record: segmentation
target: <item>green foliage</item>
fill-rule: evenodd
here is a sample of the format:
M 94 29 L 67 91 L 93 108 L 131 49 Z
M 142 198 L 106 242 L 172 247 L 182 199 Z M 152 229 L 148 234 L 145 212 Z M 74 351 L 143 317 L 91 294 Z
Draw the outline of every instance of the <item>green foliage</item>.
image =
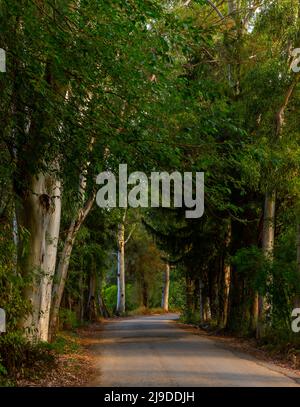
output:
M 186 296 L 185 288 L 185 284 L 178 271 L 173 269 L 170 278 L 169 304 L 169 308 L 175 310 L 181 311 L 183 310 L 185 306 Z
M 265 257 L 261 249 L 260 249 L 255 246 L 251 246 L 251 247 L 239 249 L 233 257 L 232 260 L 233 265 L 235 265 L 238 273 L 239 273 L 245 278 L 252 289 L 258 291 L 261 295 L 265 295 L 267 291 L 267 277 L 270 272 L 271 265 L 269 260 L 265 258 Z
M 37 343 L 37 344 L 28 342 L 20 332 L 16 331 L 4 334 L 0 336 L 0 354 L 2 370 L 2 375 L 9 375 L 10 378 L 16 379 L 22 377 L 29 377 L 33 371 L 36 370 L 39 365 L 46 364 L 50 368 L 54 365 L 55 361 L 54 355 L 52 353 L 43 343 Z
M 136 1 L 81 1 L 77 8 L 64 1 L 53 3 L 22 0 L 12 0 L 0 3 L 1 47 L 7 51 L 7 72 L 0 76 L 1 101 L 0 174 L 0 306 L 6 310 L 8 334 L 0 338 L 0 375 L 16 375 L 17 369 L 27 369 L 25 354 L 30 366 L 44 355 L 39 345 L 29 345 L 17 331 L 18 322 L 31 310 L 23 292 L 32 282 L 32 276 L 24 270 L 24 260 L 30 251 L 30 235 L 23 223 L 21 214 L 31 193 L 31 179 L 40 172 L 58 177 L 63 185 L 60 251 L 69 225 L 82 201 L 95 188 L 95 175 L 104 170 L 115 171 L 120 163 L 128 163 L 128 171 L 205 171 L 205 215 L 200 219 L 185 219 L 185 208 L 127 211 L 126 237 L 134 223 L 138 225 L 126 248 L 126 310 L 146 310 L 160 305 L 165 261 L 171 262 L 170 308 L 184 310 L 185 321 L 199 322 L 198 306 L 200 281 L 203 286 L 203 297 L 210 307 L 210 323 L 222 325 L 222 310 L 224 303 L 224 265 L 232 265 L 232 278 L 230 283 L 228 327 L 242 333 L 250 332 L 251 308 L 255 292 L 266 297 L 268 307 L 268 337 L 289 338 L 290 313 L 295 296 L 300 294 L 299 270 L 296 261 L 296 237 L 295 224 L 299 223 L 300 176 L 299 119 L 300 99 L 299 86 L 291 69 L 291 49 L 299 43 L 299 4 L 286 0 L 264 1 L 257 3 L 242 0 L 233 14 L 221 20 L 206 0 L 193 1 L 183 8 L 182 2 Z M 107 210 L 94 207 L 77 235 L 71 258 L 60 317 L 61 328 L 75 329 L 88 316 L 92 301 L 98 308 L 102 294 L 107 308 L 113 313 L 116 307 L 116 232 L 124 210 Z M 265 192 L 271 189 L 277 192 L 274 254 L 268 258 L 262 253 L 263 205 Z M 87 189 L 83 196 L 78 190 L 78 180 L 83 170 L 86 174 Z M 187 278 L 194 283 L 191 304 L 187 304 Z M 67 346 L 63 338 L 52 346 L 59 352 Z M 225 16 L 228 11 L 228 2 L 217 5 Z M 286 97 L 294 83 L 293 91 L 285 106 Z M 29 212 L 22 216 L 30 225 Z M 278 135 L 279 118 L 283 122 Z
M 76 340 L 76 337 L 71 337 L 69 333 L 69 335 L 63 335 L 63 333 L 62 333 L 58 335 L 57 336 L 54 342 L 50 343 L 46 343 L 43 345 L 51 351 L 53 351 L 58 354 L 69 354 L 77 352 L 81 348 Z
M 61 329 L 74 329 L 78 327 L 79 325 L 79 321 L 78 323 L 77 317 L 75 312 L 69 309 L 63 308 L 61 308 L 59 312 L 59 321 Z
M 107 307 L 111 314 L 115 313 L 117 302 L 117 285 L 113 284 L 112 285 L 106 286 L 103 290 L 103 295 L 104 301 Z M 129 311 L 136 310 L 134 309 L 138 308 L 139 304 L 136 300 L 136 293 L 132 284 L 128 283 L 126 285 L 126 310 Z
M 117 285 L 115 284 L 111 285 L 104 288 L 103 293 L 104 300 L 106 304 L 106 305 L 110 311 L 110 312 L 114 312 L 116 308 L 117 300 Z

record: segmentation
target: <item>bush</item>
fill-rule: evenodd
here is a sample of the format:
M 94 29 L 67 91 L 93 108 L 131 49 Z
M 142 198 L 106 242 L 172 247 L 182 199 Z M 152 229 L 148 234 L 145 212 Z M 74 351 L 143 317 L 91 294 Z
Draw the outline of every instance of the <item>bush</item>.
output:
M 111 285 L 104 288 L 103 293 L 104 301 L 110 313 L 111 313 L 115 312 L 117 303 L 117 286 L 115 285 Z M 134 297 L 135 297 L 134 292 L 134 287 L 130 284 L 126 284 L 126 309 L 127 311 L 131 311 L 137 308 L 139 305 Z
M 20 332 L 14 331 L 16 332 L 6 333 L 0 337 L 0 377 L 7 376 L 14 379 L 29 376 L 33 369 L 36 368 L 42 364 L 53 365 L 55 364 L 55 357 L 52 351 L 47 346 L 42 343 L 38 343 L 34 344 L 29 342 L 22 336 Z
M 55 353 L 60 354 L 67 354 L 74 353 L 78 351 L 80 347 L 76 339 L 76 337 L 71 337 L 69 333 L 65 334 L 61 333 L 61 334 L 57 336 L 54 342 L 50 343 L 45 343 L 44 346 L 48 347 L 49 350 L 53 350 Z
M 79 323 L 77 319 L 76 312 L 65 308 L 61 308 L 59 312 L 59 318 L 60 328 L 63 329 L 74 329 L 78 327 L 79 325 Z

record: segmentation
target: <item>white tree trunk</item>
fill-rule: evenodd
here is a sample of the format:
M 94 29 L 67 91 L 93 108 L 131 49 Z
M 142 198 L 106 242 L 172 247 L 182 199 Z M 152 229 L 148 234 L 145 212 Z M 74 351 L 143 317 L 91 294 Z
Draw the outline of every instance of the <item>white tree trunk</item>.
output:
M 264 254 L 267 258 L 271 258 L 273 255 L 274 244 L 275 226 L 275 218 L 276 196 L 276 192 L 266 192 L 265 197 L 264 213 L 263 226 L 262 245 L 262 249 Z M 258 297 L 258 310 L 257 333 L 257 338 L 261 338 L 264 334 L 265 326 L 266 302 L 264 296 L 260 295 Z
M 50 307 L 49 297 L 48 293 L 52 286 L 52 280 L 55 268 L 57 243 L 59 235 L 61 206 L 60 193 L 60 183 L 52 176 L 45 174 L 40 174 L 31 178 L 28 193 L 24 195 L 22 206 L 18 211 L 18 230 L 26 229 L 29 235 L 27 241 L 25 237 L 20 234 L 18 262 L 24 276 L 30 280 L 24 290 L 24 299 L 31 304 L 31 312 L 21 321 L 20 325 L 25 331 L 29 340 L 46 340 L 47 329 L 45 329 L 45 321 L 47 321 Z
M 120 252 L 118 249 L 117 256 L 117 306 L 116 310 L 118 314 L 119 310 L 118 308 L 121 301 L 121 292 L 120 275 Z
M 229 15 L 233 14 L 236 9 L 236 5 L 235 2 L 236 4 L 235 0 L 229 0 L 227 1 L 228 5 L 228 15 Z
M 120 223 L 118 226 L 118 269 L 117 280 L 118 286 L 117 307 L 117 314 L 121 314 L 125 312 L 125 230 L 124 223 Z
M 75 240 L 77 234 L 86 217 L 90 211 L 93 205 L 95 198 L 95 193 L 93 192 L 87 201 L 84 207 L 79 209 L 77 215 L 76 219 L 71 222 L 64 245 L 55 274 L 55 283 L 53 287 L 52 294 L 52 306 L 50 318 L 50 330 L 49 334 L 51 340 L 55 335 L 58 323 L 58 315 L 67 277 L 68 270 L 69 266 L 70 258 Z
M 169 308 L 169 294 L 170 276 L 170 267 L 169 263 L 166 263 L 166 267 L 164 275 L 164 280 L 162 294 L 162 301 L 161 306 L 165 312 L 168 312 Z
M 40 339 L 44 341 L 48 341 L 49 327 L 50 313 L 52 294 L 52 288 L 57 256 L 57 251 L 59 236 L 61 213 L 61 182 L 57 180 L 53 191 L 55 198 L 55 208 L 51 213 L 49 219 L 49 223 L 46 238 L 45 263 L 44 274 L 41 281 L 41 293 L 40 316 L 39 325 Z
M 276 196 L 275 192 L 270 192 L 272 193 L 267 192 L 265 196 L 264 216 L 263 225 L 263 232 L 262 245 L 263 253 L 267 256 L 272 257 L 273 253 L 274 245 L 275 223 L 275 212 Z
M 267 191 L 265 195 L 263 230 L 262 244 L 263 252 L 266 257 L 272 257 L 273 254 L 274 244 L 275 216 L 276 200 L 276 190 L 271 191 Z M 275 116 L 276 122 L 276 130 L 275 134 L 276 138 L 280 140 L 284 124 L 285 112 L 290 100 L 299 81 L 300 76 L 297 74 L 287 90 L 284 96 L 283 102 L 280 107 Z M 262 337 L 264 333 L 264 321 L 266 306 L 264 296 L 258 296 L 258 308 L 257 329 L 256 333 L 258 338 Z
M 297 227 L 297 265 L 298 273 L 300 273 L 300 224 L 298 224 Z M 294 307 L 296 308 L 300 308 L 300 293 L 298 292 L 294 301 Z
M 222 327 L 226 328 L 228 318 L 229 300 L 230 289 L 231 279 L 231 266 L 228 261 L 225 257 L 223 267 L 223 280 L 224 278 L 223 285 L 223 310 Z M 232 232 L 231 220 L 228 221 L 228 222 L 225 241 L 225 246 L 227 250 L 231 242 Z

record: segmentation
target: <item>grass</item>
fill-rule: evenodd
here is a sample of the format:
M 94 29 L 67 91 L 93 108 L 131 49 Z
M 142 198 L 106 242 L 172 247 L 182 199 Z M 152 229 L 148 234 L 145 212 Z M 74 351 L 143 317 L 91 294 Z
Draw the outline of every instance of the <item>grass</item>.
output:
M 49 373 L 57 368 L 59 357 L 63 355 L 70 355 L 80 352 L 80 347 L 79 342 L 76 334 L 68 332 L 61 332 L 53 343 L 41 342 L 31 344 L 19 332 L 14 332 L 1 337 L 0 346 L 0 387 L 6 387 L 17 386 L 19 381 L 26 380 L 38 380 L 43 378 Z

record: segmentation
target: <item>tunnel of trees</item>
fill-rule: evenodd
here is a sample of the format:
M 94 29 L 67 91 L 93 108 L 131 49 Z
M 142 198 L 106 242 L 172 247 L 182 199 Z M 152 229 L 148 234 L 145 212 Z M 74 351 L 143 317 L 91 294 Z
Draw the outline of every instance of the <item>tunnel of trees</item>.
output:
M 6 334 L 0 337 L 0 350 L 21 336 L 30 342 L 53 341 L 58 330 L 107 317 L 150 308 L 179 311 L 186 321 L 264 340 L 300 341 L 290 328 L 292 310 L 300 305 L 300 134 L 300 89 L 296 50 L 300 45 L 300 2 L 296 0 L 188 0 L 80 1 L 0 0 L 0 45 L 6 56 L 6 70 L 0 73 L 1 102 L 0 107 L 0 307 L 6 311 Z M 121 163 L 128 165 L 128 172 L 205 172 L 205 209 L 202 218 L 186 219 L 185 208 L 101 208 L 96 204 L 97 174 L 108 170 L 117 174 Z

